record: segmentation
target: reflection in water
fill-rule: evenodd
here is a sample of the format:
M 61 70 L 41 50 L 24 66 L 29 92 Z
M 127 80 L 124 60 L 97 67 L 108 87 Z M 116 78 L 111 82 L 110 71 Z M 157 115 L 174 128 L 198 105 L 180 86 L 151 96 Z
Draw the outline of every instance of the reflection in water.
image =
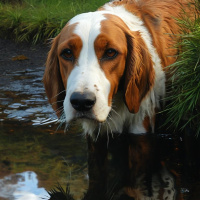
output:
M 43 188 L 38 188 L 38 184 L 37 175 L 33 172 L 29 171 L 27 172 L 19 173 L 7 176 L 6 176 L 2 179 L 0 179 L 0 197 L 5 198 L 11 200 L 38 200 L 45 196 L 47 197 L 49 196 L 45 189 Z
M 89 185 L 88 189 L 84 197 L 80 198 L 83 200 L 161 200 L 199 200 L 200 195 L 199 188 L 200 172 L 198 156 L 190 153 L 195 149 L 199 151 L 198 140 L 195 140 L 190 143 L 190 136 L 183 136 L 187 138 L 177 138 L 176 135 L 166 135 L 168 134 L 159 135 L 153 134 L 137 135 L 122 133 L 124 134 L 111 136 L 109 138 L 109 146 L 107 146 L 107 137 L 99 136 L 98 140 L 95 142 L 88 137 L 89 162 L 88 160 Z M 57 195 L 63 200 L 67 199 L 58 192 Z M 52 200 L 56 200 L 54 192 L 50 199 Z M 190 148 L 186 151 L 186 146 Z M 79 190 L 78 186 L 75 190 Z
M 47 101 L 42 82 L 43 69 L 39 69 L 8 73 L 4 76 L 0 76 L 0 199 L 12 200 L 19 199 L 33 200 L 38 199 L 40 195 L 44 198 L 48 196 L 45 190 L 50 190 L 59 182 L 64 189 L 69 182 L 71 191 L 75 199 L 94 200 L 157 200 L 200 200 L 200 140 L 193 137 L 190 131 L 180 134 L 160 134 L 135 136 L 126 134 L 109 138 L 109 148 L 107 145 L 107 138 L 100 137 L 96 143 L 93 142 L 88 139 L 89 160 L 88 164 L 89 170 L 89 189 L 88 186 L 87 151 L 85 138 L 80 135 L 80 131 L 78 127 L 73 128 L 66 136 L 59 129 L 55 135 L 57 125 L 48 123 L 56 120 L 56 116 Z
M 159 146 L 163 139 L 152 134 L 139 135 L 125 134 L 125 133 L 115 138 L 110 138 L 110 145 L 108 149 L 105 143 L 105 139 L 101 138 L 95 143 L 89 139 L 89 175 L 90 177 L 89 188 L 84 200 L 90 200 L 94 199 L 103 200 L 103 199 L 108 200 L 112 199 L 117 200 L 165 200 L 171 200 L 180 199 L 180 188 L 177 184 L 178 177 L 168 169 L 167 165 L 164 161 L 163 152 L 163 146 Z M 99 193 L 98 197 L 96 197 L 96 193 Z
M 7 200 L 20 199 L 24 199 L 28 200 L 37 199 L 39 194 L 46 194 L 42 196 L 45 198 L 47 193 L 41 192 L 44 190 L 50 190 L 59 182 L 63 187 L 70 182 L 71 190 L 76 198 L 80 198 L 86 189 L 87 184 L 86 146 L 85 141 L 79 133 L 79 128 L 75 128 L 76 135 L 72 134 L 64 135 L 62 130 L 56 130 L 58 125 L 52 124 L 41 126 L 41 122 L 46 125 L 57 118 L 47 100 L 42 82 L 43 68 L 38 68 L 33 70 L 15 71 L 0 75 L 0 178 L 1 182 L 0 189 L 0 199 L 4 198 Z M 33 171 L 30 173 L 24 173 L 24 171 Z M 76 187 L 80 188 L 77 192 Z
M 70 182 L 71 190 L 76 198 L 81 197 L 87 188 L 87 178 L 86 149 L 85 140 L 79 135 L 70 133 L 67 135 L 59 133 L 52 133 L 52 129 L 55 130 L 56 126 L 51 128 L 45 127 L 32 126 L 25 123 L 22 124 L 14 122 L 13 123 L 4 121 L 0 123 L 0 179 L 3 179 L 11 174 L 18 174 L 26 170 L 35 172 L 37 174 L 38 188 L 31 187 L 30 190 L 34 189 L 34 193 L 41 188 L 48 190 L 52 188 L 58 183 L 64 187 Z M 9 182 L 4 182 L 4 184 L 8 183 L 7 188 L 11 188 Z M 77 186 L 81 189 L 76 190 Z M 8 198 L 7 200 L 12 200 L 12 198 Z M 2 191 L 0 189 L 0 197 Z

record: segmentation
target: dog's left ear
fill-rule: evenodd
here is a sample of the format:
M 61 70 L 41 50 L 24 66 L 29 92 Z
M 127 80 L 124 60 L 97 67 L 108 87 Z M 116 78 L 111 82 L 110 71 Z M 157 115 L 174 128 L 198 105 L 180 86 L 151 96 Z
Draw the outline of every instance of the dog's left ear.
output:
M 140 105 L 142 100 L 143 100 L 150 90 L 154 83 L 155 71 L 154 73 L 153 62 L 151 56 L 148 49 L 139 32 L 132 32 L 126 34 L 127 42 L 127 49 L 128 51 L 126 60 L 125 79 L 125 102 L 130 113 L 137 113 L 139 110 Z
M 57 116 L 59 117 L 61 116 L 63 103 L 65 96 L 65 89 L 62 80 L 60 72 L 60 68 L 58 59 L 58 55 L 57 51 L 58 47 L 58 40 L 59 42 L 60 34 L 53 39 L 50 51 L 49 51 L 46 63 L 46 66 L 43 78 L 43 81 L 45 88 L 46 93 L 50 103 L 55 111 L 56 111 Z

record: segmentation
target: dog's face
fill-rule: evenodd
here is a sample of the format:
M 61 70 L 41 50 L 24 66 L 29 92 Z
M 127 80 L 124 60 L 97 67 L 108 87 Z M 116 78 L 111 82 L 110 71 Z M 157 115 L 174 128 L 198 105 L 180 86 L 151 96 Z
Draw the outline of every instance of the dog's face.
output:
M 61 74 L 64 86 L 67 91 L 64 102 L 64 108 L 67 123 L 73 119 L 81 117 L 86 118 L 93 119 L 99 122 L 105 121 L 111 109 L 113 96 L 117 90 L 119 81 L 123 74 L 125 66 L 125 59 L 127 54 L 126 41 L 125 35 L 120 28 L 119 28 L 103 18 L 107 18 L 101 14 L 94 19 L 92 14 L 86 14 L 73 18 L 65 30 L 61 33 L 61 37 L 59 41 L 58 51 L 60 67 Z M 115 30 L 114 33 L 109 30 Z M 111 25 L 113 27 L 108 29 Z
M 153 65 L 150 56 L 143 40 L 138 32 L 131 32 L 123 21 L 119 17 L 107 13 L 103 11 L 99 11 L 92 13 L 87 13 L 79 15 L 70 20 L 60 33 L 54 40 L 48 56 L 44 78 L 45 89 L 50 102 L 56 111 L 59 117 L 61 114 L 62 106 L 64 106 L 64 110 L 66 122 L 79 118 L 86 118 L 100 122 L 104 122 L 107 118 L 112 109 L 113 99 L 118 90 L 120 81 L 124 77 L 122 82 L 124 90 L 124 102 L 127 106 L 129 111 L 133 113 L 138 112 L 141 101 L 147 94 L 154 81 Z

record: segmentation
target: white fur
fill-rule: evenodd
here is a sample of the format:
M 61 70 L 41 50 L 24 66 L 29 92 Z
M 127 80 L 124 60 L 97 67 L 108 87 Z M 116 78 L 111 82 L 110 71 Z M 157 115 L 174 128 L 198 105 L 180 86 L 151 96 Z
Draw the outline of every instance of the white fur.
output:
M 82 47 L 78 61 L 76 65 L 70 74 L 67 83 L 67 91 L 66 96 L 64 102 L 64 109 L 66 118 L 66 122 L 69 123 L 72 119 L 76 117 L 76 111 L 72 107 L 70 103 L 70 97 L 73 92 L 79 92 L 88 91 L 93 92 L 96 96 L 96 102 L 93 108 L 93 116 L 96 120 L 100 121 L 105 121 L 111 109 L 108 105 L 108 97 L 110 90 L 110 83 L 107 79 L 104 73 L 101 69 L 98 62 L 94 49 L 94 42 L 96 38 L 100 33 L 100 22 L 106 18 L 99 12 L 95 13 L 91 13 L 87 13 L 79 15 L 73 18 L 69 23 L 72 24 L 78 22 L 74 32 L 76 34 L 80 37 L 83 43 L 83 47 Z
M 151 125 L 154 132 L 154 123 L 152 117 L 155 113 L 155 108 L 159 108 L 160 106 L 159 100 L 163 99 L 165 94 L 165 74 L 162 68 L 161 61 L 155 48 L 152 44 L 152 39 L 150 34 L 148 30 L 141 19 L 129 12 L 122 6 L 111 7 L 109 3 L 104 6 L 106 10 L 119 17 L 124 21 L 131 31 L 139 31 L 143 40 L 144 40 L 151 55 L 152 60 L 154 64 L 153 65 L 155 72 L 155 79 L 154 86 L 151 90 L 147 97 L 143 100 L 140 106 L 139 112 L 137 114 L 133 115 L 126 111 L 125 112 L 128 116 L 125 117 L 130 121 L 129 131 L 133 133 L 144 133 L 144 129 L 142 123 L 145 116 L 149 116 L 151 121 Z
M 97 11 L 95 12 L 82 14 L 75 17 L 68 23 L 72 24 L 77 23 L 75 33 L 81 37 L 83 44 L 78 63 L 72 71 L 67 82 L 67 92 L 64 104 L 64 109 L 67 123 L 76 117 L 76 112 L 70 104 L 69 98 L 73 92 L 77 91 L 81 92 L 86 88 L 96 94 L 97 101 L 93 109 L 93 113 L 97 120 L 104 123 L 95 122 L 87 119 L 81 119 L 84 131 L 86 133 L 93 135 L 94 131 L 97 134 L 104 132 L 110 133 L 115 132 L 121 133 L 123 131 L 123 127 L 126 126 L 129 132 L 138 134 L 147 132 L 143 126 L 144 117 L 148 115 L 151 121 L 152 130 L 154 127 L 153 117 L 155 113 L 155 108 L 160 108 L 159 100 L 163 98 L 165 93 L 165 75 L 162 68 L 160 59 L 155 48 L 152 44 L 152 39 L 148 30 L 144 25 L 143 21 L 136 16 L 126 10 L 123 6 L 111 7 L 109 3 L 104 6 L 105 11 Z M 103 16 L 106 12 L 117 16 L 121 18 L 129 28 L 131 31 L 139 31 L 143 40 L 144 40 L 150 53 L 154 64 L 153 65 L 155 73 L 155 79 L 154 86 L 142 102 L 139 111 L 135 114 L 131 114 L 128 110 L 123 101 L 123 94 L 117 94 L 113 100 L 113 109 L 108 104 L 108 97 L 110 90 L 110 84 L 104 73 L 100 68 L 94 49 L 94 42 L 96 38 L 100 33 L 101 21 L 107 19 Z M 99 92 L 95 91 L 94 85 L 98 85 Z M 119 103 L 119 105 L 115 105 L 115 101 Z

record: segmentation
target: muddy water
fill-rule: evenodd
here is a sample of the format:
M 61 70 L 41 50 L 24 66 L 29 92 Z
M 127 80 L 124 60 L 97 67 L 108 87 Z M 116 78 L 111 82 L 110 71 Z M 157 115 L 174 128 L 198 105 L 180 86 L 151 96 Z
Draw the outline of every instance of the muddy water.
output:
M 42 199 L 39 197 L 48 197 L 46 190 L 50 190 L 59 183 L 61 186 L 66 187 L 67 183 L 70 183 L 72 191 L 77 198 L 82 196 L 87 187 L 86 143 L 84 139 L 81 135 L 76 127 L 74 133 L 63 134 L 61 129 L 57 129 L 58 125 L 54 122 L 56 117 L 47 101 L 42 82 L 43 70 L 41 67 L 34 70 L 28 70 L 9 73 L 5 73 L 0 79 L 0 167 L 0 199 L 14 200 L 17 199 Z M 81 189 L 76 190 L 77 187 Z
M 27 122 L 31 120 L 42 120 L 48 118 L 56 118 L 50 106 L 47 102 L 46 97 L 44 93 L 44 89 L 41 81 L 42 79 L 42 72 L 40 68 L 34 70 L 30 70 L 8 73 L 4 75 L 1 79 L 0 87 L 1 95 L 0 99 L 1 101 L 1 121 L 5 120 L 16 120 L 23 121 Z
M 25 199 L 34 200 L 48 197 L 46 190 L 53 188 L 58 183 L 65 188 L 68 182 L 75 199 L 81 199 L 86 190 L 88 185 L 87 164 L 87 154 L 86 141 L 81 135 L 81 131 L 79 127 L 75 127 L 66 134 L 63 133 L 62 128 L 57 130 L 56 117 L 47 101 L 42 82 L 43 68 L 39 68 L 32 70 L 27 70 L 15 72 L 5 73 L 0 77 L 0 200 L 21 200 Z M 138 183 L 138 174 L 148 171 L 151 175 L 147 185 L 151 185 L 150 193 L 154 194 L 154 185 L 161 190 L 160 195 L 168 195 L 168 199 L 200 200 L 200 150 L 199 139 L 195 138 L 191 130 L 181 133 L 171 133 L 167 131 L 160 131 L 156 138 L 156 148 L 154 143 L 150 144 L 151 139 L 144 136 L 137 136 L 133 137 L 134 167 L 135 173 L 134 177 L 137 191 L 133 195 L 142 191 L 143 186 Z M 113 160 L 110 165 L 110 177 L 115 179 L 120 174 L 126 173 L 120 167 L 120 160 Z M 148 153 L 141 151 L 149 147 Z M 119 151 L 117 158 L 121 155 L 121 151 L 118 146 Z M 116 172 L 113 176 L 113 168 L 117 168 Z M 150 200 L 163 199 L 154 197 Z M 111 161 L 112 156 L 108 156 Z M 141 198 L 147 200 L 151 198 Z

